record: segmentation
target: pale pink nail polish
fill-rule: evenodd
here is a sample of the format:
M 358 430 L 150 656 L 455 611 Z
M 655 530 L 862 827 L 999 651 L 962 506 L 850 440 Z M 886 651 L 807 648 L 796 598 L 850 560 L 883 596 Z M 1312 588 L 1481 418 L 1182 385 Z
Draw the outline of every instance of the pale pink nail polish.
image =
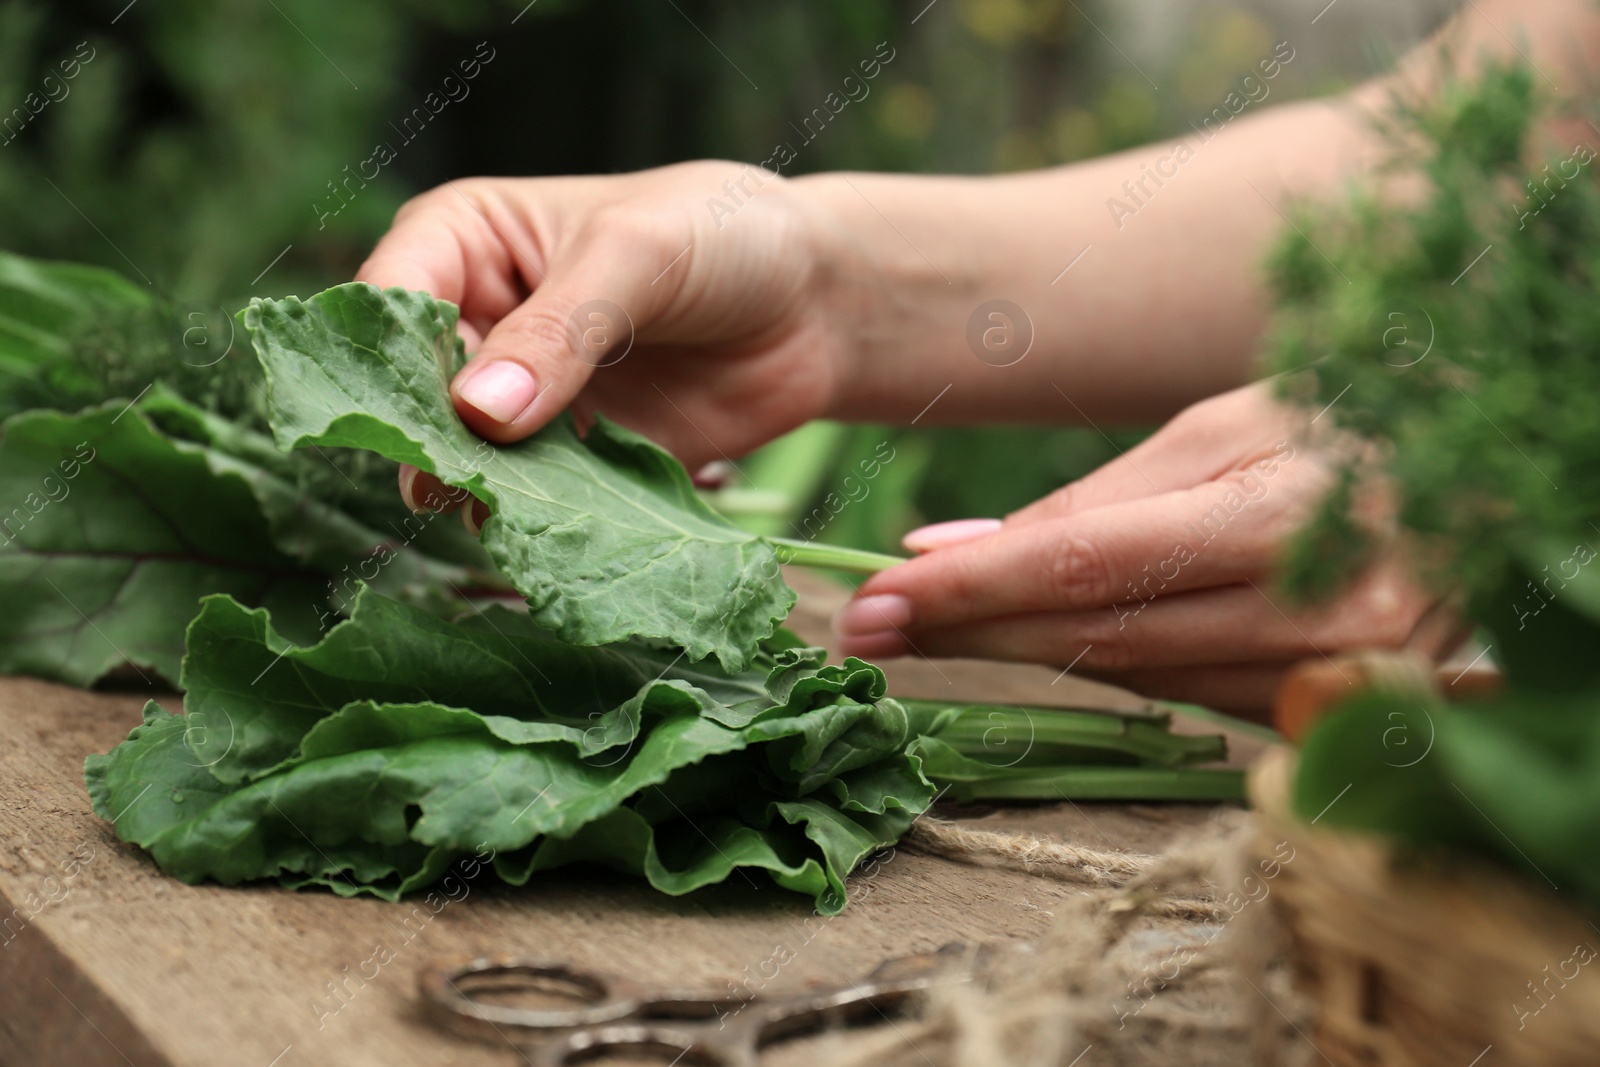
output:
M 847 604 L 834 615 L 832 625 L 834 632 L 842 636 L 855 636 L 900 630 L 910 625 L 912 616 L 911 601 L 900 594 L 881 594 L 857 599 Z
M 929 525 L 913 530 L 904 536 L 902 544 L 908 551 L 919 553 L 966 542 L 990 535 L 1000 530 L 1003 525 L 1002 520 L 986 518 L 951 521 Z
M 470 370 L 465 382 L 458 386 L 457 392 L 460 399 L 495 422 L 511 423 L 533 402 L 538 390 L 531 372 L 517 362 L 502 359 L 491 361 L 477 368 Z

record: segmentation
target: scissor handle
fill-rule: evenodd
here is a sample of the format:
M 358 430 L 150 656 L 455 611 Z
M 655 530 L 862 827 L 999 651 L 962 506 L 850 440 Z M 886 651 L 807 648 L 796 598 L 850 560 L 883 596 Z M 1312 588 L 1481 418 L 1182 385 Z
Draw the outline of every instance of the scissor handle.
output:
M 759 1005 L 751 1024 L 756 1043 L 761 1045 L 869 1018 L 875 1013 L 886 1020 L 899 1013 L 912 998 L 939 984 L 939 980 L 928 977 L 918 977 L 890 982 L 865 981 L 848 988 L 840 988 L 813 994 L 774 999 Z
M 537 1067 L 565 1067 L 589 1061 L 597 1055 L 619 1055 L 640 1054 L 677 1067 L 758 1067 L 757 1045 L 748 1029 L 726 1037 L 716 1032 L 713 1024 L 698 1020 L 681 1023 L 666 1021 L 622 1021 L 576 1030 L 550 1039 L 535 1050 Z
M 635 982 L 583 970 L 562 962 L 526 957 L 483 957 L 455 965 L 431 967 L 419 973 L 419 990 L 426 1014 L 434 1021 L 458 1033 L 481 1040 L 531 1047 L 541 1067 L 559 1067 L 591 1058 L 600 1050 L 668 1055 L 674 1063 L 707 1067 L 756 1067 L 759 1045 L 872 1015 L 896 1013 L 915 994 L 943 982 L 965 980 L 966 967 L 951 975 L 951 964 L 960 960 L 949 948 L 940 952 L 888 961 L 867 977 L 844 987 L 787 997 L 722 998 L 648 991 Z M 534 979 L 586 1003 L 571 1009 L 539 1010 L 484 1002 L 475 996 L 498 979 Z
M 664 1017 L 660 1007 L 678 1002 L 656 1001 L 645 1005 L 646 1018 L 631 1018 L 554 1035 L 536 1050 L 538 1067 L 566 1067 L 587 1061 L 598 1052 L 621 1054 L 638 1053 L 661 1057 L 663 1063 L 700 1067 L 758 1067 L 758 1050 L 767 1044 L 872 1017 L 876 1013 L 887 1019 L 900 1012 L 913 997 L 950 978 L 925 973 L 889 980 L 864 979 L 861 983 L 812 994 L 772 998 L 757 997 L 730 1005 L 727 1015 L 715 1010 L 700 1020 L 683 1017 Z
M 492 1041 L 505 1038 L 504 1030 L 550 1030 L 599 1025 L 627 1017 L 636 1011 L 639 1003 L 632 990 L 619 990 L 616 980 L 560 962 L 524 957 L 481 957 L 455 965 L 427 968 L 418 975 L 419 992 L 429 1017 L 460 1033 Z M 478 999 L 476 995 L 496 979 L 513 978 L 540 980 L 584 1003 L 580 1007 L 544 1010 L 496 1004 Z

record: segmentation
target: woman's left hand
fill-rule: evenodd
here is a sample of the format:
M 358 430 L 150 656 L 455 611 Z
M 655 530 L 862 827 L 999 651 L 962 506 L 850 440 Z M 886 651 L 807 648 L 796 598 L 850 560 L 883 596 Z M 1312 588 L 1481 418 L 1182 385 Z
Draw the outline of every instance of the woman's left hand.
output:
M 1268 385 L 1256 384 L 1195 404 L 1123 456 L 1003 520 L 968 520 L 922 528 L 904 540 L 919 557 L 871 577 L 834 620 L 843 652 L 870 659 L 909 654 L 1047 663 L 1158 696 L 1251 713 L 1268 708 L 1286 670 L 1302 659 L 1359 648 L 1409 645 L 1437 658 L 1449 654 L 1458 640 L 1453 624 L 1437 625 L 1432 598 L 1412 581 L 1393 552 L 1387 552 L 1335 601 L 1309 609 L 1288 604 L 1274 589 L 1272 572 L 1285 540 L 1298 530 L 1332 483 L 1328 463 L 1297 441 L 1306 416 L 1273 402 Z

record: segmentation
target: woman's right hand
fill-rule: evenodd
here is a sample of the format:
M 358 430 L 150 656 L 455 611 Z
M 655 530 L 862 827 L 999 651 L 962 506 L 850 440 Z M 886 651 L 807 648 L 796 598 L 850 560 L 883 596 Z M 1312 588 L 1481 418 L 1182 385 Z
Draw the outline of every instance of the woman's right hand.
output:
M 793 184 L 743 163 L 696 162 L 619 176 L 512 179 L 482 178 L 450 182 L 407 203 L 356 277 L 375 285 L 423 290 L 461 306 L 460 330 L 472 358 L 450 386 L 456 410 L 471 429 L 496 444 L 521 440 L 570 407 L 582 425 L 596 410 L 662 444 L 691 467 L 743 453 L 829 410 L 851 355 L 846 329 L 827 294 L 835 277 L 822 250 L 829 228 L 820 209 L 799 197 Z M 451 507 L 438 481 L 407 466 L 400 474 L 402 494 L 413 509 Z

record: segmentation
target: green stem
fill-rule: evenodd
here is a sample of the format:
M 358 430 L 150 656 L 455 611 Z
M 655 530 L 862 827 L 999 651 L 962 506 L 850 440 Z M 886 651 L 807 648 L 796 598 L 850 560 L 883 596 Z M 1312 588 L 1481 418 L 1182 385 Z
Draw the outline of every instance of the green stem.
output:
M 779 562 L 785 564 L 794 564 L 867 574 L 877 573 L 904 562 L 904 558 L 873 552 L 805 541 L 773 537 L 766 539 L 776 548 Z
M 948 797 L 963 801 L 982 799 L 1093 800 L 1239 801 L 1245 800 L 1245 777 L 1242 771 L 1223 769 L 1161 769 L 1137 767 L 1072 767 L 1028 777 L 1002 778 L 973 782 L 949 781 Z
M 1009 707 L 1005 705 L 955 705 L 942 715 L 929 715 L 939 705 L 932 701 L 901 701 L 920 728 L 964 755 L 996 766 L 1057 765 L 1094 761 L 1093 752 L 1122 753 L 1124 759 L 1150 766 L 1178 766 L 1227 759 L 1227 744 L 1219 734 L 1172 734 L 1165 717 L 1147 717 L 1051 707 Z M 943 719 L 937 729 L 930 723 Z
M 961 754 L 998 768 L 1045 767 L 1102 761 L 1095 753 L 1119 753 L 1129 762 L 1165 767 L 1226 759 L 1226 745 L 1223 736 L 1178 734 L 1169 731 L 1169 715 L 1144 711 L 1120 713 L 1082 709 L 997 705 L 961 704 L 929 700 L 901 699 L 917 732 L 937 738 Z
M 922 735 L 910 749 L 921 759 L 924 773 L 957 800 L 1052 800 L 1065 799 L 1207 801 L 1242 800 L 1245 780 L 1239 770 L 1193 767 L 1189 764 L 1219 761 L 1227 756 L 1224 736 L 1172 734 L 1168 714 L 1143 711 L 1125 714 L 1079 709 L 963 704 L 924 700 L 901 700 L 913 732 Z

